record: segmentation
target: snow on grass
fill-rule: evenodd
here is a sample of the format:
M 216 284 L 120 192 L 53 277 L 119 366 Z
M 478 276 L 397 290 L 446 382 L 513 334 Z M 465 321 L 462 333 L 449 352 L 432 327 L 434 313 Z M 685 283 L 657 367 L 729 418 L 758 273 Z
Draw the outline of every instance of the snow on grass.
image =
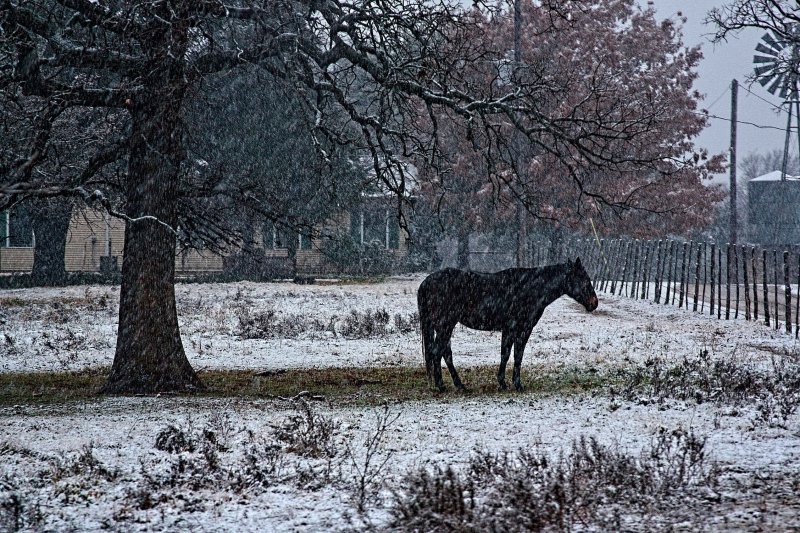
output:
M 418 332 L 402 333 L 394 331 L 393 321 L 396 314 L 407 320 L 416 310 L 416 290 L 422 278 L 418 276 L 409 278 L 393 278 L 383 284 L 299 285 L 286 283 L 179 284 L 176 288 L 182 335 L 188 358 L 195 368 L 230 369 L 274 369 L 343 366 L 420 365 L 421 344 Z M 725 321 L 671 306 L 601 294 L 599 308 L 591 314 L 565 296 L 548 307 L 532 334 L 526 350 L 526 361 L 536 361 L 550 366 L 603 365 L 662 356 L 677 360 L 707 350 L 714 354 L 728 354 L 734 351 L 743 356 L 767 359 L 773 354 L 797 351 L 797 342 L 789 335 L 742 319 Z M 110 287 L 71 287 L 63 289 L 25 289 L 0 291 L 0 319 L 5 335 L 0 341 L 0 371 L 40 371 L 75 370 L 112 364 L 117 321 L 118 289 Z M 500 333 L 474 331 L 458 326 L 452 341 L 456 367 L 496 364 L 499 360 Z M 307 330 L 291 337 L 243 338 L 240 332 L 240 317 L 269 313 L 305 324 Z M 373 338 L 351 339 L 341 335 L 343 323 L 353 311 L 363 312 L 385 310 L 390 317 L 387 333 Z
M 166 529 L 218 531 L 231 528 L 291 531 L 348 530 L 360 524 L 353 497 L 353 472 L 348 461 L 338 457 L 341 482 L 305 491 L 293 481 L 278 481 L 262 490 L 235 491 L 224 486 L 191 490 L 179 485 L 165 490 L 170 500 L 147 509 L 136 509 L 137 498 L 130 497 L 142 483 L 142 470 L 157 470 L 155 465 L 171 456 L 154 448 L 156 436 L 167 425 L 198 428 L 228 426 L 227 446 L 232 450 L 219 454 L 225 462 L 242 453 L 240 443 L 249 432 L 266 437 L 293 412 L 289 403 L 270 401 L 201 401 L 189 399 L 136 398 L 107 399 L 61 412 L 53 408 L 8 409 L 2 414 L 0 434 L 13 449 L 28 449 L 49 458 L 74 457 L 91 444 L 94 456 L 104 467 L 117 473 L 113 483 L 88 475 L 98 483 L 81 483 L 79 476 L 62 476 L 56 481 L 46 462 L 4 451 L 1 473 L 30 488 L 18 488 L 30 506 L 35 501 L 46 518 L 40 526 L 59 530 L 71 525 L 82 530 L 100 529 L 104 524 L 136 530 Z M 390 489 L 396 489 L 403 475 L 417 468 L 444 464 L 462 468 L 476 450 L 491 452 L 522 449 L 544 451 L 554 457 L 583 435 L 597 438 L 600 443 L 634 456 L 652 441 L 660 430 L 682 428 L 708 437 L 707 450 L 726 475 L 734 477 L 753 471 L 764 477 L 776 472 L 795 471 L 800 457 L 800 439 L 788 431 L 760 428 L 755 432 L 746 417 L 723 417 L 712 405 L 686 406 L 662 411 L 651 406 L 629 405 L 612 411 L 606 397 L 537 398 L 509 395 L 508 400 L 487 403 L 484 399 L 446 398 L 389 407 L 401 416 L 390 427 L 380 452 L 391 457 L 379 479 L 386 499 L 366 516 L 380 526 L 386 519 Z M 316 411 L 341 423 L 340 442 L 349 442 L 360 455 L 359 445 L 373 427 L 380 409 L 340 408 L 319 404 Z M 719 490 L 723 499 L 743 498 L 728 487 Z M 286 453 L 288 463 L 305 464 L 301 457 Z M 782 506 L 767 511 L 780 514 Z M 783 515 L 775 514 L 774 520 L 784 520 Z M 733 506 L 728 513 L 735 514 L 739 508 Z
M 391 520 L 393 499 L 409 471 L 448 465 L 463 473 L 475 451 L 538 450 L 557 458 L 583 435 L 633 457 L 647 449 L 660 432 L 681 428 L 706 438 L 706 453 L 720 468 L 720 486 L 708 487 L 708 498 L 687 500 L 683 529 L 789 529 L 800 526 L 796 491 L 800 478 L 800 420 L 796 412 L 772 425 L 759 418 L 763 408 L 753 403 L 730 404 L 682 399 L 627 401 L 596 390 L 591 394 L 546 397 L 514 393 L 480 396 L 430 393 L 430 399 L 389 405 L 389 412 L 399 416 L 384 433 L 371 467 L 386 461 L 373 480 L 364 514 L 358 511 L 357 481 L 366 450 L 362 444 L 372 433 L 382 408 L 312 401 L 317 414 L 337 423 L 334 458 L 304 457 L 297 446 L 276 441 L 276 431 L 298 414 L 297 403 L 272 399 L 173 398 L 169 397 L 113 398 L 39 406 L 25 405 L 0 409 L 0 529 L 13 529 L 9 524 L 32 530 L 224 531 L 229 530 L 322 531 L 385 529 Z M 394 315 L 409 319 L 416 310 L 416 289 L 423 278 L 415 276 L 371 284 L 303 285 L 284 283 L 178 284 L 177 297 L 184 344 L 194 368 L 270 370 L 362 366 L 422 366 L 419 333 L 395 331 Z M 725 321 L 670 306 L 601 294 L 599 310 L 592 314 L 565 297 L 550 305 L 531 337 L 523 365 L 555 370 L 568 367 L 609 370 L 639 365 L 654 357 L 677 363 L 707 350 L 712 358 L 767 365 L 777 358 L 797 362 L 797 344 L 793 337 L 742 319 Z M 94 286 L 0 291 L 0 372 L 69 371 L 109 366 L 113 358 L 118 288 Z M 458 328 L 452 341 L 456 367 L 498 364 L 500 335 Z M 343 333 L 348 315 L 383 310 L 391 317 L 385 330 L 369 338 L 347 338 Z M 172 425 L 212 447 L 174 453 L 155 448 L 158 435 Z M 241 320 L 260 316 L 271 330 L 261 338 L 243 338 Z M 253 484 L 260 471 L 245 461 L 251 451 L 264 469 L 277 457 L 280 473 Z M 281 318 L 301 325 L 300 331 L 282 329 Z M 214 433 L 213 446 L 204 441 L 204 428 Z

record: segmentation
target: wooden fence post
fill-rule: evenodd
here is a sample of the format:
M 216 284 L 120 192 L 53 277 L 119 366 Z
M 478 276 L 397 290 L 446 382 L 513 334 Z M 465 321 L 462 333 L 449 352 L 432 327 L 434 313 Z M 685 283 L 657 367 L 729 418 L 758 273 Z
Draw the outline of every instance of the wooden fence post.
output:
M 742 246 L 742 258 L 744 291 L 745 301 L 745 318 L 748 322 L 751 319 L 750 310 L 749 281 L 748 277 L 747 260 L 747 248 L 744 246 Z
M 731 244 L 727 242 L 726 253 L 726 310 L 725 319 L 730 320 L 731 289 Z
M 638 284 L 638 280 L 640 257 L 640 242 L 637 238 L 634 242 L 633 259 L 632 274 L 630 292 L 630 297 L 634 299 L 638 297 L 637 290 Z
M 698 310 L 699 287 L 700 275 L 700 266 L 701 250 L 703 243 L 698 242 L 697 245 L 696 255 L 695 274 L 695 286 L 694 295 L 693 312 L 697 312 Z
M 625 257 L 623 266 L 621 283 L 620 290 L 620 295 L 622 295 L 624 289 L 626 297 L 628 294 L 626 283 L 628 259 L 629 259 L 631 245 L 630 241 L 625 243 Z
M 735 313 L 734 318 L 738 319 L 740 297 L 739 280 L 739 262 L 738 245 L 734 244 L 733 247 L 734 269 L 735 296 Z
M 773 257 L 774 261 L 773 266 L 774 296 L 774 307 L 775 311 L 774 318 L 774 325 L 776 330 L 780 329 L 779 311 L 778 282 L 778 271 L 777 250 L 773 249 Z
M 789 275 L 789 252 L 784 250 L 783 255 L 784 276 L 785 292 L 785 325 L 786 333 L 791 334 L 792 330 L 791 313 L 791 291 Z
M 656 265 L 655 276 L 654 299 L 655 303 L 660 303 L 661 284 L 662 268 L 662 240 L 659 240 L 657 244 L 657 252 Z
M 717 296 L 718 294 L 717 303 L 717 318 L 721 320 L 722 296 L 722 248 L 721 246 L 717 249 L 718 257 L 717 255 L 718 269 L 718 281 L 717 285 L 718 287 Z
M 685 306 L 688 311 L 689 307 L 689 300 L 691 285 L 692 270 L 691 266 L 692 258 L 692 253 L 695 245 L 694 241 L 689 241 L 688 246 L 688 250 L 687 255 L 685 260 L 686 266 L 686 272 L 685 279 L 686 281 L 684 291 L 684 298 Z
M 675 248 L 673 256 L 672 269 L 672 277 L 673 283 L 671 304 L 675 306 L 675 301 L 676 295 L 678 291 L 679 286 L 678 273 L 678 253 L 680 249 L 680 244 L 675 241 Z
M 665 295 L 664 303 L 665 305 L 669 304 L 670 294 L 670 287 L 672 279 L 671 259 L 674 251 L 674 241 L 670 240 L 667 248 L 668 252 L 666 256 L 666 272 Z
M 706 288 L 708 281 L 708 244 L 704 242 L 703 245 L 703 255 L 702 259 L 703 263 L 703 280 L 700 311 L 702 314 L 704 311 Z
M 644 256 L 642 272 L 642 276 L 643 280 L 641 292 L 641 299 L 645 300 L 647 296 L 649 267 L 650 253 L 650 240 L 644 242 Z
M 685 288 L 686 262 L 687 248 L 687 244 L 688 243 L 684 242 L 682 248 L 681 270 L 680 285 L 679 303 L 678 307 L 681 308 L 683 307 Z M 688 308 L 688 301 L 687 306 Z
M 714 312 L 715 288 L 715 273 L 716 247 L 713 242 L 711 245 L 711 254 L 710 275 L 710 315 L 713 316 Z
M 757 253 L 754 245 L 751 249 L 751 264 L 753 279 L 753 319 L 754 321 L 758 320 L 758 284 L 757 267 L 756 269 L 757 261 Z
M 764 309 L 765 326 L 770 326 L 769 305 L 768 297 L 767 276 L 767 251 L 765 248 L 762 252 L 763 283 Z
M 613 261 L 611 264 L 612 277 L 611 281 L 610 290 L 612 295 L 616 293 L 616 283 L 619 273 L 620 249 L 622 245 L 622 240 L 618 239 L 615 245 L 613 255 Z
M 605 255 L 604 253 L 605 239 L 600 239 L 598 251 L 598 267 L 596 270 L 596 274 L 598 281 L 598 287 L 601 292 L 604 285 L 605 275 L 605 269 L 607 264 Z

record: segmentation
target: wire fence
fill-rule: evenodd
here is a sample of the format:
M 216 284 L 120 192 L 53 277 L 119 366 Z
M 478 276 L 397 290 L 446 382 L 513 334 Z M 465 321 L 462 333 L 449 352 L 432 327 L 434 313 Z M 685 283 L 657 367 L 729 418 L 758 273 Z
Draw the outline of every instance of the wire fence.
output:
M 593 280 L 596 290 L 636 299 L 651 300 L 657 304 L 671 305 L 723 319 L 740 319 L 762 321 L 767 326 L 797 336 L 800 332 L 800 247 L 794 246 L 778 249 L 752 245 L 687 241 L 674 239 L 658 240 L 608 239 L 569 237 L 554 245 L 551 240 L 533 240 L 530 252 L 532 265 L 544 265 L 580 257 Z

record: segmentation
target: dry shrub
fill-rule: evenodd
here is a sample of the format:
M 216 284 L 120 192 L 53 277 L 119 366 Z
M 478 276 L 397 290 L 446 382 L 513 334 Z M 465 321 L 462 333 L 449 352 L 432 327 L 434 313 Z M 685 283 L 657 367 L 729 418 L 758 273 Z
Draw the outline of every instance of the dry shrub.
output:
M 237 311 L 238 327 L 236 332 L 241 338 L 249 339 L 294 338 L 305 332 L 320 332 L 326 330 L 325 324 L 317 320 L 310 320 L 304 316 L 293 314 L 282 314 L 272 309 L 257 312 L 253 312 L 243 306 Z
M 754 421 L 784 428 L 789 417 L 795 413 L 800 402 L 800 364 L 788 357 L 773 357 L 771 368 L 766 369 L 753 363 L 744 363 L 729 359 L 711 358 L 705 349 L 695 357 L 685 357 L 677 366 L 659 358 L 652 358 L 633 368 L 623 372 L 624 384 L 619 394 L 625 400 L 643 403 L 663 403 L 669 398 L 702 403 L 706 401 L 735 406 L 754 405 L 758 414 Z M 612 397 L 617 393 L 612 389 Z
M 370 310 L 363 312 L 354 309 L 344 318 L 339 331 L 341 335 L 347 338 L 356 339 L 371 338 L 385 335 L 390 318 L 389 313 L 384 309 L 374 311 Z
M 717 469 L 707 464 L 704 449 L 705 441 L 688 432 L 679 429 L 674 431 L 661 430 L 650 447 L 637 456 L 629 455 L 600 444 L 593 438 L 582 438 L 575 442 L 569 452 L 556 458 L 537 451 L 493 454 L 478 451 L 474 454 L 466 471 L 460 474 L 449 468 L 434 467 L 433 471 L 422 469 L 407 475 L 400 490 L 395 493 L 391 527 L 402 530 L 437 531 L 536 531 L 545 529 L 570 529 L 579 524 L 590 529 L 619 528 L 624 518 L 665 510 L 687 498 L 696 487 L 716 485 Z
M 285 422 L 276 429 L 275 434 L 276 439 L 287 446 L 287 450 L 300 456 L 316 458 L 323 457 L 334 457 L 337 453 L 335 438 L 340 427 L 339 423 L 328 418 L 317 414 L 309 403 L 301 397 L 293 401 L 298 411 L 289 417 Z

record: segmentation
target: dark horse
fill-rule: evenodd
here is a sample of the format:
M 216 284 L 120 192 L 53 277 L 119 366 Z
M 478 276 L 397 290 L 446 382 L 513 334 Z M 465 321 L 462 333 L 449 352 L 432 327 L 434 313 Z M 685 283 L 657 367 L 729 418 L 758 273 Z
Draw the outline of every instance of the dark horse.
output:
M 586 308 L 590 312 L 597 308 L 598 300 L 589 277 L 579 260 L 535 268 L 514 268 L 495 273 L 480 273 L 448 268 L 429 275 L 421 284 L 418 291 L 418 304 L 422 335 L 423 349 L 428 379 L 433 374 L 435 385 L 440 391 L 444 390 L 440 360 L 444 358 L 456 389 L 465 389 L 452 362 L 451 338 L 455 325 L 459 322 L 472 329 L 502 332 L 501 360 L 497 377 L 501 389 L 506 389 L 505 370 L 513 344 L 514 350 L 513 384 L 518 391 L 522 390 L 520 372 L 524 349 L 531 333 L 547 306 L 563 295 L 568 295 Z

